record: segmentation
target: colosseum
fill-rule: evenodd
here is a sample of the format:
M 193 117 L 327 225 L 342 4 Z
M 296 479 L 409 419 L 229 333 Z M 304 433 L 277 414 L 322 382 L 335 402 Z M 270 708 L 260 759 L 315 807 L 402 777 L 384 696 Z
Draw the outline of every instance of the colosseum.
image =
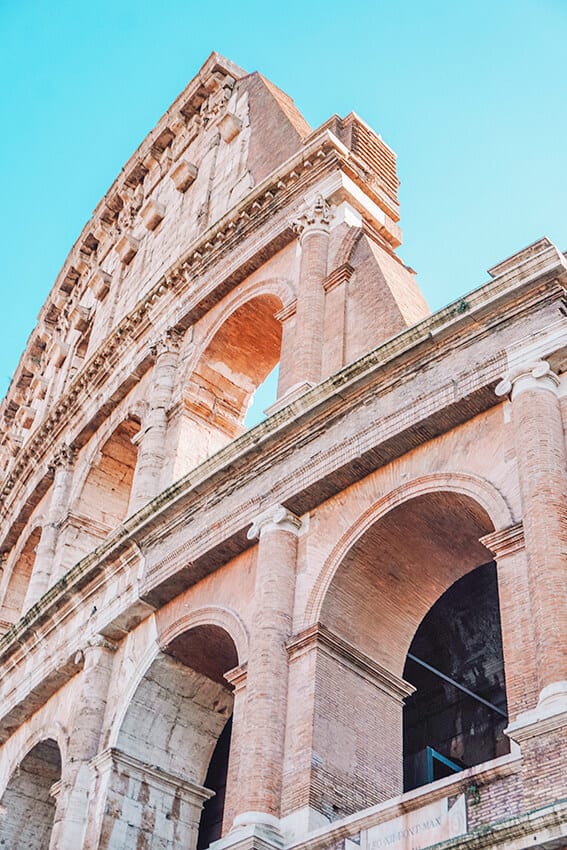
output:
M 259 73 L 249 74 L 214 52 L 123 168 L 72 249 L 40 313 L 0 411 L 0 847 L 9 850 L 377 850 L 567 848 L 567 259 L 544 237 L 488 270 L 488 282 L 431 314 L 410 269 L 395 252 L 401 242 L 396 155 L 354 112 L 312 130 L 289 97 Z M 244 422 L 254 394 L 280 364 L 267 417 L 251 428 Z

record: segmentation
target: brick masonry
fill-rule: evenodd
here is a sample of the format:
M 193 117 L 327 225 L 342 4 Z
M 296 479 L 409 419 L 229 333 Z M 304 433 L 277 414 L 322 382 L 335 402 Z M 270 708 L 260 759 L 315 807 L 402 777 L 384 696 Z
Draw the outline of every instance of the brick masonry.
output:
M 567 847 L 567 600 L 567 478 L 565 444 L 567 321 L 563 315 L 567 260 L 546 238 L 492 268 L 490 281 L 432 316 L 397 248 L 401 242 L 395 154 L 358 116 L 335 117 L 312 131 L 287 94 L 214 53 L 125 166 L 85 227 L 48 296 L 0 411 L 0 846 L 57 850 L 186 850 L 197 846 L 209 767 L 230 715 L 233 719 L 223 821 L 216 848 L 348 848 L 365 840 L 366 831 L 464 798 L 467 823 L 447 839 L 454 846 Z M 427 613 L 460 577 L 496 560 L 510 752 L 407 792 L 403 787 L 403 705 L 413 688 L 403 677 L 408 649 Z M 253 393 L 279 362 L 278 393 L 266 420 L 248 432 L 243 422 Z

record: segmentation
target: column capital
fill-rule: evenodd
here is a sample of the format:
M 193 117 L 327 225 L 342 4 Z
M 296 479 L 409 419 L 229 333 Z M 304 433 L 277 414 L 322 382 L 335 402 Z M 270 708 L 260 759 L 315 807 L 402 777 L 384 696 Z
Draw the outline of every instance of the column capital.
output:
M 301 240 L 307 233 L 318 232 L 327 233 L 332 216 L 332 211 L 330 206 L 323 196 L 319 195 L 312 204 L 305 209 L 292 223 L 292 227 Z
M 560 382 L 559 378 L 552 370 L 548 362 L 544 360 L 532 360 L 511 368 L 498 384 L 495 389 L 496 395 L 500 397 L 509 396 L 513 399 L 526 390 L 550 390 L 555 393 Z
M 159 358 L 160 355 L 168 353 L 178 353 L 183 337 L 181 332 L 174 328 L 169 328 L 150 344 L 150 353 L 155 358 Z
M 290 532 L 298 536 L 302 526 L 301 519 L 291 512 L 281 504 L 276 504 L 259 514 L 254 520 L 247 534 L 248 540 L 253 540 L 261 536 L 265 530 L 271 530 L 275 529 Z
M 68 469 L 72 467 L 77 454 L 76 449 L 72 444 L 62 443 L 53 456 L 49 464 L 49 468 L 53 471 L 57 469 Z
M 78 651 L 76 655 L 77 660 L 81 655 L 86 664 L 87 657 L 95 650 L 106 650 L 114 653 L 118 648 L 117 644 L 112 642 L 100 634 L 95 634 L 88 638 Z

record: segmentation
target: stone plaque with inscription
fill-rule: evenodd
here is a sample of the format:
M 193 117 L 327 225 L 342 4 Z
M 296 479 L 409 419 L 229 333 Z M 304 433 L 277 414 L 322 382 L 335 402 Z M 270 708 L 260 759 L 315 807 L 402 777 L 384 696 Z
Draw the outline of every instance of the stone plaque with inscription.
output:
M 394 819 L 361 832 L 361 850 L 421 850 L 434 844 L 466 833 L 466 807 L 464 794 L 454 798 L 445 798 L 429 805 L 409 812 Z

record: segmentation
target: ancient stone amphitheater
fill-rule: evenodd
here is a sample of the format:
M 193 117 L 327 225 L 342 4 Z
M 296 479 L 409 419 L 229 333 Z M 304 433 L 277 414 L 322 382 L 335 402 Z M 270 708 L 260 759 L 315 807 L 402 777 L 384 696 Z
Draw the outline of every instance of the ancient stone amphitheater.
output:
M 264 78 L 213 54 L 123 168 L 83 230 L 49 294 L 0 410 L 0 847 L 9 850 L 237 850 L 393 850 L 567 847 L 567 481 L 564 425 L 567 415 L 567 261 L 545 237 L 494 267 L 486 284 L 431 315 L 409 267 L 395 254 L 400 242 L 396 154 L 354 113 L 311 130 L 289 97 Z M 280 364 L 268 417 L 248 430 L 244 421 L 252 396 Z

